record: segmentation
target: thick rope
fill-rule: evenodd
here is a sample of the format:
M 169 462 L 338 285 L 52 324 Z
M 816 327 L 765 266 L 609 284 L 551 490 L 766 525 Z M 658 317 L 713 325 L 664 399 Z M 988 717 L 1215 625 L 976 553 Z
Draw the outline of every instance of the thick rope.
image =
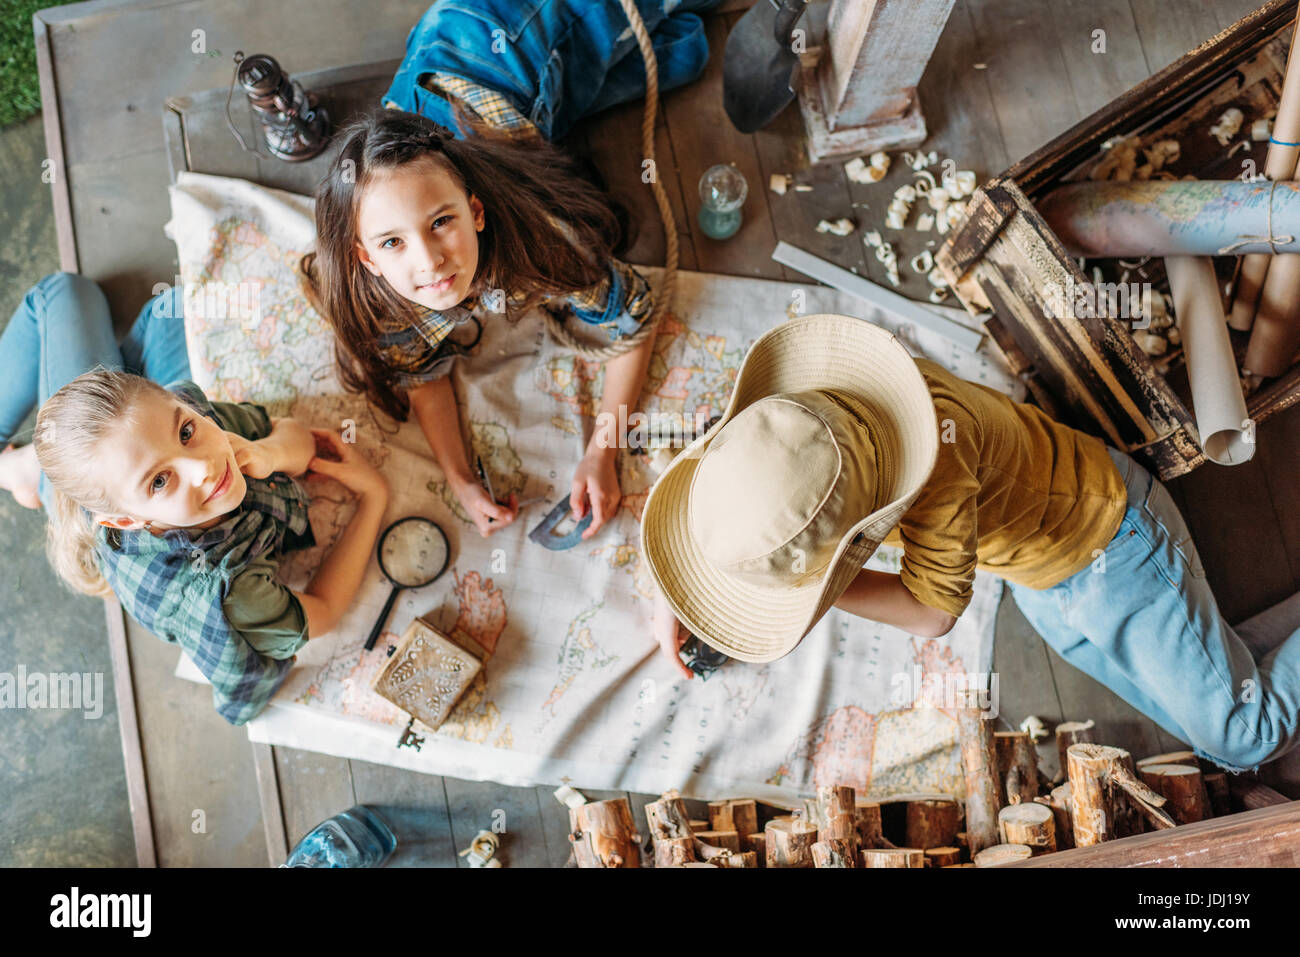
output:
M 562 319 L 543 309 L 551 334 L 558 343 L 588 360 L 603 361 L 630 351 L 654 335 L 659 321 L 668 309 L 672 300 L 678 262 L 678 240 L 675 221 L 667 195 L 660 181 L 655 156 L 655 128 L 658 100 L 657 62 L 650 36 L 633 0 L 620 0 L 639 46 L 646 72 L 646 98 L 642 129 L 642 153 L 651 160 L 651 185 L 665 231 L 666 259 L 661 287 L 650 314 L 637 332 L 603 346 L 594 346 L 581 342 L 568 331 Z

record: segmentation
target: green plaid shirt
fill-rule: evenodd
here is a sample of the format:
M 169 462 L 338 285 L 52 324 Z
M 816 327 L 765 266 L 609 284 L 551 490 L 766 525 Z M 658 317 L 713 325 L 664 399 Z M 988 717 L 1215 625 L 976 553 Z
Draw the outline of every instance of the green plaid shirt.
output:
M 469 351 L 448 338 L 452 330 L 477 318 L 500 313 L 523 302 L 523 295 L 508 292 L 498 298 L 472 298 L 451 309 L 440 311 L 422 309 L 412 325 L 392 325 L 379 337 L 379 351 L 399 387 L 410 388 L 448 375 L 455 358 Z M 649 282 L 631 266 L 616 259 L 609 260 L 607 275 L 594 286 L 547 300 L 543 307 L 559 313 L 570 312 L 583 322 L 604 328 L 612 341 L 637 331 L 650 314 L 653 304 Z M 486 123 L 521 139 L 540 138 L 540 131 L 500 93 L 449 74 L 433 72 L 424 81 L 428 89 L 453 95 Z
M 261 712 L 283 681 L 292 663 L 287 659 L 273 659 L 258 653 L 228 621 L 221 607 L 233 579 L 258 557 L 314 545 L 307 514 L 308 496 L 290 476 L 278 472 L 264 480 L 246 477 L 248 491 L 242 503 L 218 524 L 206 529 L 170 529 L 157 536 L 144 530 L 98 528 L 96 554 L 99 569 L 125 609 L 144 626 L 164 640 L 180 646 L 211 683 L 216 711 L 229 722 L 240 726 Z M 193 382 L 177 382 L 166 388 L 224 429 L 235 431 Z

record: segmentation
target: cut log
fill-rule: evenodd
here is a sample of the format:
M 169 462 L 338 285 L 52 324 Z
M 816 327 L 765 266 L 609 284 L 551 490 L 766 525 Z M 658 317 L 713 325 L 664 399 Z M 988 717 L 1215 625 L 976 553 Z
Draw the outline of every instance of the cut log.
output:
M 1136 778 L 1130 753 L 1122 749 L 1092 744 L 1073 744 L 1067 750 L 1067 764 L 1071 788 L 1071 813 L 1076 847 L 1087 847 L 1109 840 L 1141 833 L 1143 816 L 1149 819 L 1159 828 L 1174 827 L 1176 822 L 1161 809 L 1167 801 Z
M 695 850 L 694 831 L 683 801 L 676 790 L 669 790 L 657 801 L 649 803 L 644 807 L 654 848 L 655 867 L 675 866 L 698 859 Z
M 973 862 L 975 866 L 980 868 L 1000 866 L 1028 859 L 1033 856 L 1031 847 L 1019 844 L 998 844 L 985 849 L 976 855 Z
M 670 838 L 654 841 L 654 867 L 672 867 L 697 860 L 695 849 L 695 841 L 691 838 Z
M 699 841 L 717 848 L 728 850 L 734 853 L 740 853 L 742 849 L 740 845 L 740 838 L 738 832 L 733 831 L 697 831 L 694 836 Z
M 1075 847 L 1070 785 L 1068 782 L 1052 789 L 1048 799 L 1054 815 L 1056 839 L 1058 851 Z
M 1004 844 L 1029 846 L 1035 855 L 1054 852 L 1057 848 L 1055 833 L 1055 818 L 1051 808 L 1034 801 L 1007 806 L 999 812 L 999 823 Z
M 1207 793 L 1211 813 L 1216 817 L 1231 813 L 1230 790 L 1226 772 L 1203 773 L 1203 780 Z
M 862 867 L 867 868 L 923 868 L 925 863 L 924 851 L 916 848 L 877 848 L 861 850 Z
M 640 837 L 637 833 L 630 804 L 626 797 L 588 803 L 570 809 L 570 841 L 578 867 L 625 868 L 636 868 L 640 866 Z
M 954 846 L 929 848 L 925 850 L 926 865 L 930 867 L 946 867 L 960 864 L 961 849 Z
M 719 831 L 721 832 L 734 831 L 740 836 L 743 844 L 745 836 L 758 830 L 756 802 L 752 799 L 730 799 L 722 801 L 708 802 L 709 820 L 706 827 L 697 830 Z
M 755 853 L 758 864 L 757 866 L 762 867 L 766 866 L 766 857 L 765 834 L 761 832 L 757 832 L 749 835 L 747 839 L 747 850 Z
M 1020 731 L 994 732 L 995 750 L 997 756 L 998 778 L 1002 788 L 1001 795 L 1004 805 L 1032 801 L 1038 794 L 1038 780 L 1037 753 L 1029 733 Z
M 708 820 L 694 819 L 689 820 L 689 828 L 695 833 L 710 830 L 710 823 Z
M 847 858 L 856 863 L 844 866 L 856 866 L 857 854 L 860 844 L 857 828 L 856 805 L 854 788 L 846 786 L 824 786 L 818 788 L 818 842 L 840 842 L 845 845 Z
M 719 831 L 727 831 L 736 830 L 734 823 L 730 801 L 708 802 L 709 822 L 708 830 Z
M 861 848 L 879 848 L 889 846 L 883 837 L 881 817 L 881 808 L 878 802 L 869 801 L 858 797 L 855 801 L 855 820 Z
M 954 800 L 922 800 L 908 802 L 906 810 L 906 846 L 924 849 L 953 845 L 961 825 L 961 806 Z
M 853 846 L 850 842 L 836 839 L 818 841 L 810 846 L 815 868 L 855 868 L 859 866 L 853 852 Z
M 966 833 L 971 855 L 998 843 L 997 815 L 1001 805 L 996 772 L 997 768 L 991 719 L 978 709 L 967 707 L 957 711 L 966 794 Z
M 1082 722 L 1071 721 L 1058 724 L 1055 729 L 1055 734 L 1059 759 L 1059 765 L 1063 774 L 1068 778 L 1067 750 L 1072 744 L 1081 743 L 1095 743 L 1095 723 L 1092 719 Z
M 1137 761 L 1136 766 L 1139 770 L 1145 766 L 1153 764 L 1164 764 L 1183 765 L 1200 769 L 1201 765 L 1200 761 L 1193 751 L 1183 750 L 1150 756 Z
M 1199 767 L 1182 764 L 1153 764 L 1139 765 L 1138 773 L 1142 781 L 1166 799 L 1165 809 L 1179 825 L 1198 822 L 1209 816 L 1209 800 Z
M 724 854 L 709 859 L 709 863 L 720 868 L 755 868 L 759 866 L 756 853 L 750 851 L 745 852 Z
M 658 801 L 647 803 L 645 809 L 651 837 L 654 841 L 673 838 L 690 838 L 694 832 L 683 801 L 676 790 L 669 790 L 664 793 Z
M 811 847 L 817 840 L 817 829 L 803 819 L 786 821 L 775 820 L 768 822 L 765 831 L 766 867 L 813 867 Z

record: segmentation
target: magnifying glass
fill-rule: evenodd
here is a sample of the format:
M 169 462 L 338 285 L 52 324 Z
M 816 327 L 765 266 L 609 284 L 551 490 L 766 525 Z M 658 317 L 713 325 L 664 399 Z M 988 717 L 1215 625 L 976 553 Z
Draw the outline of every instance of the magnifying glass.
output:
M 365 650 L 371 650 L 388 619 L 398 593 L 403 589 L 423 587 L 438 578 L 445 570 L 449 562 L 450 548 L 444 532 L 436 523 L 424 517 L 412 516 L 394 521 L 383 533 L 378 544 L 378 558 L 381 571 L 394 587 L 364 646 Z

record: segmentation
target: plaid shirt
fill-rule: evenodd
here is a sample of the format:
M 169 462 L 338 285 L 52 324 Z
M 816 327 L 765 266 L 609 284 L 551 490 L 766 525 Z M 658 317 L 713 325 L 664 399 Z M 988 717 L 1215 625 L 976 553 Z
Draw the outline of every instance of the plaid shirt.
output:
M 378 346 L 386 365 L 393 371 L 395 384 L 406 389 L 448 375 L 455 358 L 470 351 L 447 337 L 455 327 L 523 303 L 522 294 L 510 293 L 493 302 L 472 298 L 451 309 L 440 311 L 421 309 L 416 320 L 408 326 L 393 325 L 380 336 Z M 543 307 L 561 314 L 568 311 L 583 322 L 605 328 L 611 341 L 638 330 L 654 306 L 648 281 L 631 266 L 616 259 L 609 260 L 607 276 L 591 287 L 547 300 Z M 499 92 L 446 73 L 432 73 L 423 80 L 427 88 L 455 96 L 485 123 L 505 131 L 517 139 L 541 138 L 539 130 Z
M 292 661 L 268 658 L 256 652 L 226 618 L 221 605 L 233 580 L 250 561 L 264 555 L 313 545 L 307 514 L 308 497 L 293 479 L 280 472 L 262 480 L 246 477 L 248 491 L 241 505 L 215 526 L 202 530 L 170 529 L 157 536 L 148 531 L 98 528 L 95 554 L 102 574 L 128 612 L 140 623 L 167 642 L 180 645 L 212 685 L 215 708 L 228 722 L 240 726 L 261 712 L 286 676 Z M 167 386 L 178 397 L 225 428 L 215 409 L 196 385 L 187 381 Z

